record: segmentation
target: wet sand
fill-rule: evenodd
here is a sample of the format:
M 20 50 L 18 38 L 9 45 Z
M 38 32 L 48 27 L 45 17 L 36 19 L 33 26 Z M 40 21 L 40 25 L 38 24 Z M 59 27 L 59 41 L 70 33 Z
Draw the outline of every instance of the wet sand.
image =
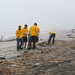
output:
M 15 57 L 14 60 L 3 59 L 5 60 L 1 62 L 0 63 L 0 74 L 2 75 L 6 74 L 4 75 L 75 75 L 75 40 L 70 41 L 60 40 L 56 40 L 54 45 L 50 44 L 51 45 L 47 45 L 47 42 L 45 41 L 41 43 L 38 45 L 39 49 L 31 50 L 23 50 L 21 55 L 17 56 L 16 55 L 16 59 Z M 14 52 L 21 53 L 21 51 L 17 52 L 16 49 L 15 44 L 13 44 L 13 45 L 11 52 L 14 50 Z M 11 41 L 14 42 L 16 41 Z M 7 49 L 9 50 L 8 47 Z M 9 53 L 11 54 L 13 53 L 11 53 Z
M 10 60 L 12 60 L 16 57 L 20 55 L 25 51 L 21 50 L 18 52 L 16 49 L 16 41 L 15 40 L 13 41 L 6 41 L 0 42 L 0 58 L 3 57 L 5 57 L 5 59 Z M 1 62 L 3 60 L 1 59 L 0 59 Z

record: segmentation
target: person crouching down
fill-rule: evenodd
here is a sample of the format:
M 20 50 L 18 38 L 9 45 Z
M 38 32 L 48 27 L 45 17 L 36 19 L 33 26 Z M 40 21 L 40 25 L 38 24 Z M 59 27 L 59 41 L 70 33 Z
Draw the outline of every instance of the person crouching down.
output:
M 19 49 L 23 49 L 22 46 L 23 42 L 22 37 L 22 33 L 21 26 L 18 26 L 18 29 L 16 30 L 16 34 L 17 46 L 17 51 L 19 51 Z
M 52 44 L 54 44 L 55 38 L 56 33 L 54 32 L 49 32 L 49 36 L 48 43 L 49 45 L 51 41 L 51 39 L 53 39 L 52 42 Z

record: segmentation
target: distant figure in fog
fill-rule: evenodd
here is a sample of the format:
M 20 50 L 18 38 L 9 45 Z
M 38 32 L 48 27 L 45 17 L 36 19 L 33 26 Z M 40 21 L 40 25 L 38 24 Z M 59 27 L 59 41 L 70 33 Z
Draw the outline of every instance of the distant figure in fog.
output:
M 48 43 L 49 45 L 52 39 L 52 44 L 54 44 L 55 38 L 56 33 L 54 32 L 49 32 L 49 36 Z
M 23 42 L 22 37 L 22 33 L 21 26 L 18 26 L 18 29 L 16 30 L 16 34 L 17 46 L 17 51 L 19 51 L 19 49 L 23 49 L 22 46 Z

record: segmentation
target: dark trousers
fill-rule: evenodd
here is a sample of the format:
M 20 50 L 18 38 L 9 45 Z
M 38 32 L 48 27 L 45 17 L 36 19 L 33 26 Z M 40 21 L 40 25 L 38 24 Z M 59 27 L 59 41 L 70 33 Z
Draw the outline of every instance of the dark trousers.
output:
M 54 44 L 55 38 L 55 34 L 51 34 L 49 37 L 48 41 L 48 45 L 50 43 L 51 39 L 53 39 L 52 42 L 52 44 Z
M 31 49 L 31 37 L 32 36 L 28 35 L 28 49 Z
M 31 42 L 33 42 L 32 48 L 35 49 L 35 44 L 37 41 L 37 36 L 31 36 Z
M 17 49 L 21 49 L 21 47 L 23 43 L 23 42 L 22 38 L 16 38 L 17 42 Z

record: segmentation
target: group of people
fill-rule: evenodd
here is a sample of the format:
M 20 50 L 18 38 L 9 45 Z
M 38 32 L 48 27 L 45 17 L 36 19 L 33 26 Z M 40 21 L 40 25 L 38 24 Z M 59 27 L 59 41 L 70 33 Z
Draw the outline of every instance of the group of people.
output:
M 17 31 L 16 29 L 16 33 L 17 47 L 17 51 L 19 51 L 19 49 L 27 48 L 26 47 L 27 41 L 28 43 L 28 49 L 33 49 L 38 48 L 36 46 L 39 40 L 39 37 L 40 29 L 37 25 L 37 23 L 34 23 L 34 25 L 30 27 L 29 31 L 28 28 L 27 24 L 24 25 L 24 27 L 21 27 L 19 24 Z M 56 33 L 54 32 L 49 32 L 49 36 L 48 43 L 49 45 L 51 41 L 52 40 L 52 44 L 54 44 L 55 37 Z M 53 41 L 52 39 L 53 38 Z
M 28 28 L 27 24 L 24 25 L 24 27 L 21 27 L 21 25 L 19 25 L 17 31 L 16 29 L 16 33 L 17 47 L 17 51 L 19 51 L 19 49 L 27 48 L 26 47 L 27 42 L 28 42 L 31 49 L 35 49 L 36 47 L 37 42 L 39 41 L 39 36 L 38 38 L 40 31 L 40 29 L 37 25 L 37 23 L 34 23 L 34 25 L 30 27 L 29 31 Z

